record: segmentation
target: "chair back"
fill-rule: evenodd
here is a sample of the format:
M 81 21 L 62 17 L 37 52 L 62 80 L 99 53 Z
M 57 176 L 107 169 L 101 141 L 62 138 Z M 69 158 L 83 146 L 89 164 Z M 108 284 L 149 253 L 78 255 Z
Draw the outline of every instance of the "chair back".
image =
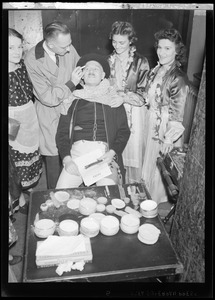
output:
M 184 144 L 188 144 L 189 142 L 192 125 L 195 111 L 197 101 L 198 91 L 197 87 L 190 81 L 189 84 L 189 90 L 187 96 L 185 105 L 183 121 L 182 123 L 185 128 L 183 136 L 183 142 Z

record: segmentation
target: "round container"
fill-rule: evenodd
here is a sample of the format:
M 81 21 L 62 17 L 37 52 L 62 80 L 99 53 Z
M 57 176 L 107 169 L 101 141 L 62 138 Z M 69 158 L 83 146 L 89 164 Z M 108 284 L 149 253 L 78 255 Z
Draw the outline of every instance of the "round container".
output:
M 43 211 L 47 211 L 48 209 L 48 205 L 45 203 L 43 203 L 40 205 L 40 209 Z
M 122 231 L 128 234 L 133 234 L 137 232 L 139 228 L 140 223 L 140 219 L 134 215 L 130 214 L 128 214 L 123 216 L 122 215 L 120 227 Z
M 84 215 L 89 215 L 97 211 L 96 210 L 97 203 L 94 199 L 90 198 L 82 198 L 84 199 L 80 200 L 79 208 L 79 212 Z
M 98 223 L 100 227 L 100 224 L 101 220 L 106 216 L 102 213 L 101 213 L 97 212 L 99 213 L 94 213 L 89 216 L 94 219 L 94 220 L 98 222 Z
M 65 220 L 61 222 L 60 223 L 58 229 L 58 234 L 61 236 L 74 236 L 78 235 L 79 226 L 77 222 L 72 220 Z
M 158 237 L 154 238 L 155 239 L 150 240 L 143 238 L 138 232 L 137 238 L 138 236 L 139 241 L 140 241 L 145 244 L 151 245 L 156 243 L 158 239 Z
M 78 210 L 79 209 L 80 201 L 81 200 L 76 199 L 72 199 L 67 202 L 67 207 L 74 210 Z
M 106 216 L 101 220 L 100 225 L 100 229 L 101 233 L 108 236 L 112 236 L 118 233 L 119 229 L 119 221 L 116 217 L 112 216 Z
M 56 226 L 56 224 L 50 219 L 42 219 L 38 221 L 37 221 L 35 225 L 34 230 L 35 234 L 40 238 L 46 238 L 54 233 Z
M 115 208 L 120 209 L 124 208 L 125 206 L 125 204 L 123 200 L 115 198 L 116 199 L 113 199 L 112 198 L 111 203 Z
M 110 214 L 114 213 L 114 212 L 116 209 L 113 205 L 109 204 L 111 205 L 107 205 L 106 208 L 107 213 L 111 213 Z
M 50 199 L 46 200 L 45 204 L 46 203 L 48 207 L 50 207 L 54 205 L 53 201 Z
M 62 202 L 66 201 L 70 198 L 70 194 L 68 192 L 64 191 L 58 191 L 54 193 L 55 198 L 60 202 Z
M 104 212 L 105 210 L 105 205 L 103 204 L 97 204 L 96 209 L 97 212 Z
M 152 224 L 144 224 L 139 227 L 138 238 L 140 241 L 146 244 L 152 244 L 156 243 L 158 239 L 160 234 L 160 230 L 155 226 Z
M 81 220 L 80 227 L 80 232 L 86 236 L 91 237 L 96 237 L 94 236 L 98 235 L 100 226 L 99 225 L 99 224 L 95 219 L 90 217 L 86 217 Z
M 157 204 L 155 201 L 151 200 L 145 200 L 141 202 L 140 207 L 140 213 L 146 218 L 152 218 L 156 217 L 158 213 L 158 209 Z
M 104 204 L 105 205 L 108 201 L 106 197 L 99 197 L 98 196 L 97 201 L 99 204 Z

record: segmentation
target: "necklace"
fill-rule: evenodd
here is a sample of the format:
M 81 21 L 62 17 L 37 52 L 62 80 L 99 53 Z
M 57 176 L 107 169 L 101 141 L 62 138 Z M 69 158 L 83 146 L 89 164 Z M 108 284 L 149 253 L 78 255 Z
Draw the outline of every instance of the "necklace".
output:
M 133 62 L 134 56 L 134 52 L 136 51 L 136 47 L 135 46 L 131 46 L 129 49 L 129 51 L 128 56 L 127 56 L 121 60 L 119 56 L 117 54 L 115 50 L 114 51 L 112 55 L 110 55 L 109 60 L 110 67 L 111 73 L 111 77 L 114 78 L 116 77 L 116 62 L 117 56 L 119 59 L 121 64 L 122 70 L 122 89 L 124 90 L 126 86 L 127 82 L 126 83 L 129 68 L 132 62 Z M 126 59 L 127 59 L 127 62 L 125 66 L 123 68 L 123 64 Z

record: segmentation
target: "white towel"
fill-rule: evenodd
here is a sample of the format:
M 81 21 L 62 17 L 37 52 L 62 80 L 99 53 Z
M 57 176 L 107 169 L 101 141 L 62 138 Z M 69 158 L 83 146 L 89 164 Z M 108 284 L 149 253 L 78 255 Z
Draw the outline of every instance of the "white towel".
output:
M 50 257 L 63 256 L 69 255 L 80 252 L 85 252 L 86 250 L 85 241 L 85 237 L 81 234 L 77 236 L 56 236 L 52 235 L 50 236 L 43 242 L 37 247 L 36 254 L 37 257 L 42 257 L 46 256 Z

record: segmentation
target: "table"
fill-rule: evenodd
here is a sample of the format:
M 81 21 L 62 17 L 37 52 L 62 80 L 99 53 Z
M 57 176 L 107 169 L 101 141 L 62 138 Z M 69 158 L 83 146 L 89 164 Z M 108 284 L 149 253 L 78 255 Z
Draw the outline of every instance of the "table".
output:
M 36 215 L 40 209 L 40 205 L 48 199 L 50 191 L 56 190 L 32 191 L 29 207 L 29 212 L 27 224 L 26 245 L 24 259 L 24 265 L 23 282 L 57 282 L 61 281 L 80 282 L 105 282 L 137 280 L 149 278 L 175 275 L 183 272 L 183 267 L 174 249 L 162 222 L 159 216 L 151 219 L 140 218 L 140 224 L 147 223 L 154 224 L 161 232 L 159 239 L 154 245 L 146 245 L 138 241 L 137 234 L 127 234 L 120 230 L 115 236 L 105 236 L 101 233 L 91 239 L 91 244 L 93 256 L 93 261 L 85 264 L 83 271 L 74 270 L 64 273 L 60 277 L 55 271 L 57 266 L 41 268 L 36 267 L 35 259 L 36 245 L 40 239 L 36 237 L 32 228 Z M 120 198 L 119 189 L 117 185 L 108 186 L 110 193 L 109 201 L 113 198 Z M 105 186 L 91 188 L 97 193 L 97 196 L 105 196 Z M 146 193 L 146 198 L 151 198 L 144 184 L 138 184 L 139 191 Z M 84 192 L 90 188 L 75 188 L 78 190 Z M 127 185 L 123 185 L 127 197 Z M 64 189 L 70 191 L 75 189 Z

